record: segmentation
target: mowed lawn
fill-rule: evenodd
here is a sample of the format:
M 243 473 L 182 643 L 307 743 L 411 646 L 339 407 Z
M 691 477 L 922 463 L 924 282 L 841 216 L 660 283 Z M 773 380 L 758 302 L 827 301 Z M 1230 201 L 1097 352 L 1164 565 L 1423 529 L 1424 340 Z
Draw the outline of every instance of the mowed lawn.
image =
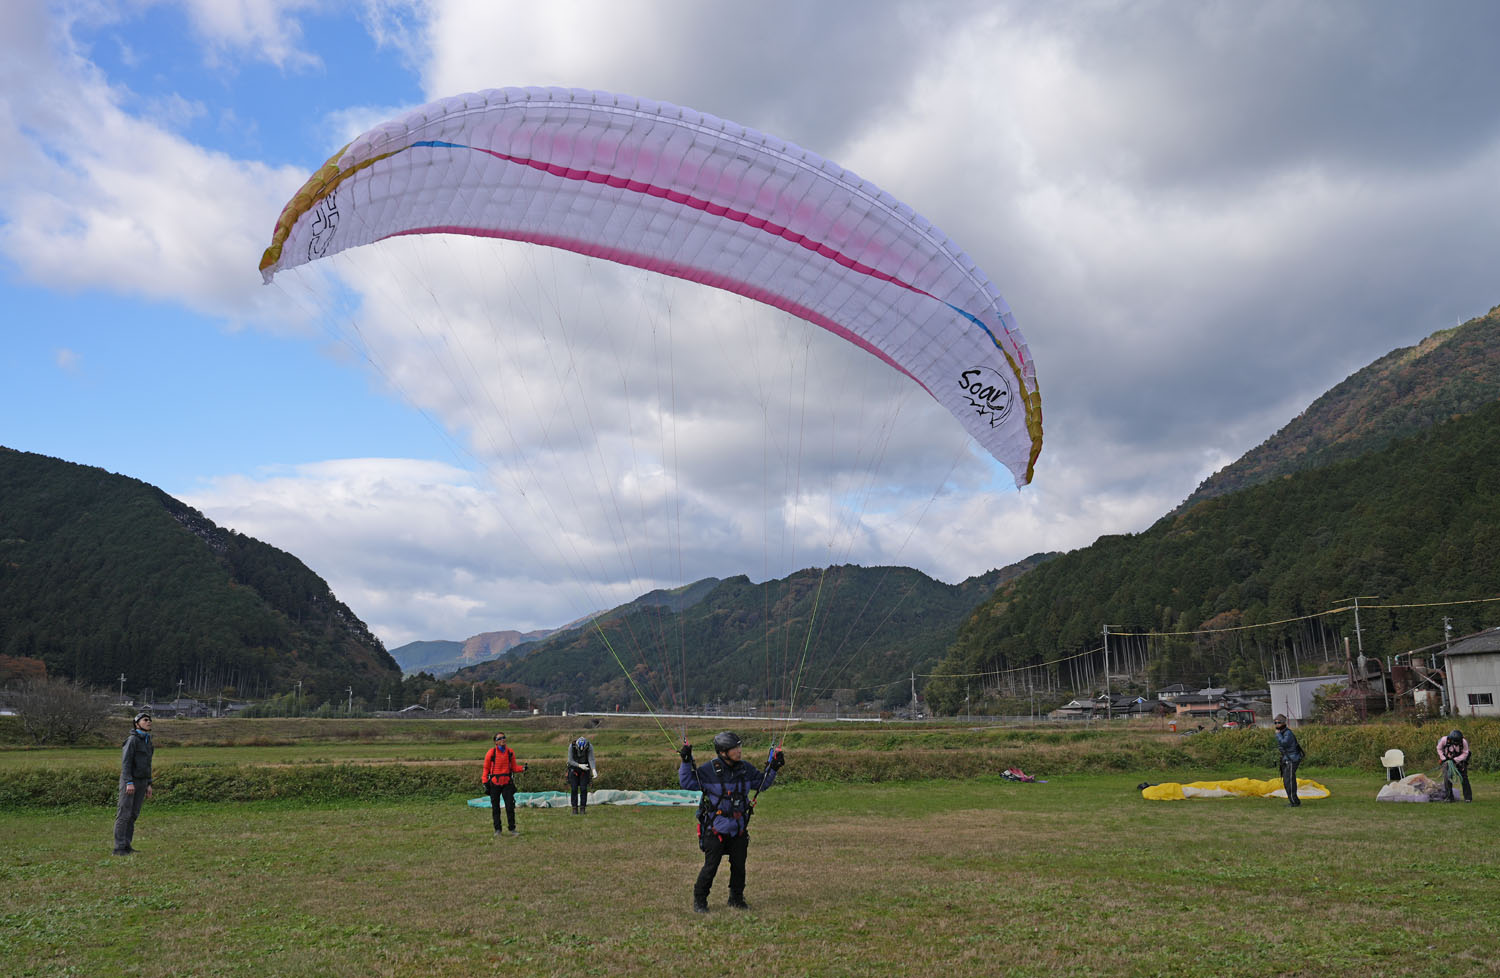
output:
M 762 794 L 751 836 L 747 913 L 725 908 L 726 864 L 705 917 L 689 913 L 691 884 L 699 864 L 691 810 L 595 807 L 582 819 L 561 810 L 521 810 L 519 837 L 494 838 L 487 811 L 467 807 L 462 798 L 336 806 L 277 803 L 148 805 L 138 826 L 136 857 L 109 856 L 112 810 L 0 813 L 0 972 L 6 975 L 419 976 L 516 975 L 972 975 L 1415 976 L 1494 975 L 1500 958 L 1499 790 L 1481 776 L 1474 805 L 1386 805 L 1373 802 L 1378 776 L 1316 772 L 1335 796 L 1294 810 L 1275 800 L 1142 801 L 1133 775 L 1066 775 L 1028 786 L 993 779 L 864 785 L 799 784 Z

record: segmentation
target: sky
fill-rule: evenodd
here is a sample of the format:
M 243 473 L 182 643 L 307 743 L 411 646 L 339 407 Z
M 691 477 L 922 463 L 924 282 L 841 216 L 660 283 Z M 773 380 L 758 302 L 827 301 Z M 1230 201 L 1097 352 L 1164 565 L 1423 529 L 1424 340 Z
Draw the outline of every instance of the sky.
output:
M 1029 556 L 1146 529 L 1213 472 L 1265 440 L 1324 391 L 1376 358 L 1500 304 L 1500 7 L 1490 2 L 1002 2 L 954 0 L 566 3 L 261 0 L 11 0 L 0 7 L 0 445 L 109 469 L 159 486 L 220 523 L 296 554 L 388 644 L 555 626 L 655 587 L 744 573 L 756 581 L 827 563 L 905 564 L 952 583 Z M 328 271 L 262 282 L 256 267 L 279 210 L 315 168 L 361 131 L 431 100 L 479 89 L 532 85 L 598 89 L 684 105 L 779 136 L 840 163 L 903 200 L 960 244 L 1004 293 L 1036 361 L 1047 434 L 1033 483 L 1020 491 L 915 385 L 828 334 L 735 297 L 537 248 L 471 240 L 408 239 L 352 252 Z

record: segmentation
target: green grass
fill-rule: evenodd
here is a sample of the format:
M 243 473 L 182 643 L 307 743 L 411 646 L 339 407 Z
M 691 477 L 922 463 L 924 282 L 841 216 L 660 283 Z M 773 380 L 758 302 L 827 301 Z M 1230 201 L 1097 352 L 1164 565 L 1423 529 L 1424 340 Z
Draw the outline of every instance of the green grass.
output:
M 1491 908 L 1500 878 L 1491 843 L 1500 830 L 1500 795 L 1481 779 L 1473 805 L 1377 805 L 1378 776 L 1316 772 L 1335 795 L 1293 811 L 1269 799 L 1145 803 L 1134 789 L 1140 774 L 1064 775 L 1047 784 L 1017 785 L 991 778 L 868 785 L 795 784 L 763 794 L 752 832 L 747 915 L 726 910 L 722 874 L 706 919 L 687 912 L 699 859 L 690 810 L 595 807 L 587 818 L 523 808 L 518 838 L 493 838 L 487 811 L 468 808 L 461 797 L 336 804 L 265 802 L 147 806 L 136 831 L 140 855 L 119 859 L 108 854 L 112 809 L 0 813 L 0 957 L 5 975 L 574 975 L 751 974 L 759 976 L 960 974 L 1003 975 L 1443 976 L 1492 974 L 1500 953 L 1500 925 Z

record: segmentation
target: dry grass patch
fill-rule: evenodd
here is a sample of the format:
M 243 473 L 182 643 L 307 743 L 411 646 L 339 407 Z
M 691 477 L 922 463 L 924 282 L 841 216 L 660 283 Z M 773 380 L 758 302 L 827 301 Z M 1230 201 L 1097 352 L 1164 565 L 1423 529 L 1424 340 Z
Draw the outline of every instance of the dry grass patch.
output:
M 1500 931 L 1490 911 L 1500 869 L 1483 847 L 1433 844 L 1432 839 L 1489 840 L 1500 827 L 1500 797 L 1484 793 L 1470 806 L 1376 806 L 1370 777 L 1330 778 L 1335 798 L 1293 811 L 1260 799 L 1155 804 L 1140 801 L 1131 776 L 1090 775 L 1019 786 L 992 779 L 885 785 L 784 787 L 761 795 L 750 852 L 747 914 L 727 910 L 724 866 L 706 918 L 689 913 L 691 883 L 700 863 L 691 810 L 595 807 L 582 819 L 561 810 L 521 810 L 519 838 L 492 836 L 488 812 L 449 800 L 392 800 L 364 806 L 309 807 L 256 803 L 147 808 L 137 833 L 142 855 L 123 860 L 107 856 L 110 813 L 0 814 L 0 878 L 7 904 L 0 916 L 0 954 L 7 975 L 146 974 L 278 976 L 647 975 L 745 972 L 761 976 L 873 976 L 955 971 L 967 975 L 1277 975 L 1438 976 L 1490 974 L 1500 952 Z

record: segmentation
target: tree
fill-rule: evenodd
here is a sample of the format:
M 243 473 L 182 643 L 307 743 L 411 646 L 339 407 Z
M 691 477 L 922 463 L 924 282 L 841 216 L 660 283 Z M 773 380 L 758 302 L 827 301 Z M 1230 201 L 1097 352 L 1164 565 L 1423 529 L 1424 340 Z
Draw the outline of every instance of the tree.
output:
M 0 654 L 0 685 L 8 685 L 14 682 L 22 683 L 41 679 L 46 676 L 46 663 L 40 659 L 21 656 L 11 656 Z
M 24 730 L 39 745 L 51 740 L 71 744 L 104 724 L 112 713 L 108 698 L 73 681 L 43 678 L 25 683 L 15 704 Z

